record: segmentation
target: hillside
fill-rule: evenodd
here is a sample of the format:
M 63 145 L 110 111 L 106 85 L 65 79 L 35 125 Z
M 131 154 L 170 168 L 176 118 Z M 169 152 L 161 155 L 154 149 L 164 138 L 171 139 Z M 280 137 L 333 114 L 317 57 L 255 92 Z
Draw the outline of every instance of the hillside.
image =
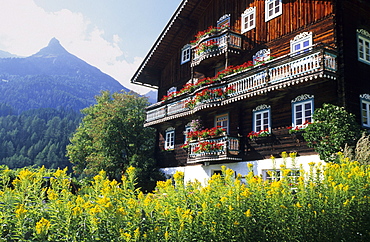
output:
M 0 97 L 0 103 L 5 103 L 10 106 L 18 113 L 26 110 L 40 108 L 60 108 L 76 110 L 77 111 L 90 105 L 95 103 L 94 96 L 100 94 L 100 90 L 108 90 L 112 92 L 122 91 L 120 90 L 128 91 L 128 89 L 122 86 L 118 81 L 70 53 L 62 47 L 57 39 L 53 38 L 49 43 L 48 46 L 31 56 L 23 58 L 0 58 L 0 91 L 2 94 Z
M 26 57 L 17 57 L 4 51 L 0 51 L 0 165 L 6 165 L 10 168 L 15 168 L 33 165 L 53 168 L 71 166 L 66 156 L 66 145 L 69 144 L 69 139 L 78 126 L 82 117 L 80 110 L 96 103 L 94 96 L 99 95 L 102 90 L 108 90 L 112 92 L 130 91 L 113 78 L 70 53 L 62 47 L 57 39 L 52 39 L 48 45 L 32 56 Z

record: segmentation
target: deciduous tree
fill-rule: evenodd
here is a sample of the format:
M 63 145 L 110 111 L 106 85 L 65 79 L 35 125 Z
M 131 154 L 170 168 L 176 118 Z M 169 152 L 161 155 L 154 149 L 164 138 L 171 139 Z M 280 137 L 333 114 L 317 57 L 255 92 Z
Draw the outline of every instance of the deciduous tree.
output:
M 116 93 L 102 92 L 101 96 L 96 97 L 97 104 L 81 110 L 85 115 L 79 127 L 71 139 L 71 144 L 67 146 L 67 155 L 74 166 L 75 172 L 86 176 L 96 175 L 101 170 L 105 170 L 109 178 L 114 179 L 120 179 L 125 169 L 131 165 L 137 166 L 139 174 L 138 181 L 142 187 L 150 179 L 150 175 L 155 163 L 152 157 L 155 141 L 155 133 L 153 129 L 144 127 L 145 115 L 145 108 L 149 104 L 146 98 L 133 93 Z

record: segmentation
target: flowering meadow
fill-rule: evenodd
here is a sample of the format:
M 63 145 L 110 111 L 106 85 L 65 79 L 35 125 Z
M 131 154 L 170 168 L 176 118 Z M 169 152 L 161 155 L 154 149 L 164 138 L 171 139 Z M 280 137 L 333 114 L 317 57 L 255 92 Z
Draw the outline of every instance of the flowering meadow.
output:
M 160 181 L 153 193 L 145 194 L 134 188 L 135 168 L 129 168 L 121 183 L 108 180 L 103 171 L 90 182 L 75 184 L 66 174 L 65 170 L 28 169 L 10 170 L 5 167 L 0 168 L 0 241 L 370 241 L 370 167 L 341 157 L 341 164 L 330 164 L 324 165 L 311 163 L 309 172 L 300 171 L 300 177 L 291 178 L 287 175 L 292 171 L 282 165 L 279 169 L 282 178 L 266 181 L 251 172 L 243 177 L 223 167 L 223 175 L 215 175 L 204 185 L 197 181 L 184 184 L 183 173 L 176 173 L 173 180 Z M 254 169 L 250 164 L 249 169 Z

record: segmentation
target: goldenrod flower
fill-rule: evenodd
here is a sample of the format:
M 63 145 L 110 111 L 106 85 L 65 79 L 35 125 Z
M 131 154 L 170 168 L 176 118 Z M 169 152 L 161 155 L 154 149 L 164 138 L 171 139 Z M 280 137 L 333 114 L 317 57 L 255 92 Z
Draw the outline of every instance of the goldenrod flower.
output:
M 169 238 L 169 233 L 166 229 L 165 235 L 164 233 L 165 240 L 168 240 Z
M 97 205 L 94 206 L 94 207 L 89 210 L 89 213 L 92 215 L 94 215 L 100 212 L 101 212 L 101 210 L 99 206 Z
M 16 217 L 19 218 L 23 216 L 23 214 L 24 214 L 29 210 L 24 209 L 24 204 L 21 204 L 17 206 L 17 208 L 15 212 L 16 213 Z
M 179 171 L 178 171 L 173 175 L 175 176 L 173 176 L 175 180 L 182 180 L 184 177 L 184 173 Z
M 72 211 L 73 216 L 77 216 L 81 214 L 82 212 L 82 211 L 81 207 L 77 206 L 73 208 Z
M 287 158 L 288 156 L 287 151 L 286 153 L 285 151 L 281 153 L 282 158 Z
M 48 198 L 51 200 L 56 200 L 58 198 L 58 194 L 55 192 L 53 191 L 55 190 L 50 189 L 49 188 L 47 192 L 48 194 Z
M 251 214 L 251 210 L 249 209 L 244 213 L 246 217 L 251 217 L 252 215 Z
M 46 233 L 47 233 L 50 227 L 50 221 L 49 221 L 46 219 L 42 217 L 41 220 L 36 223 L 36 228 L 35 226 L 36 232 L 37 234 Z

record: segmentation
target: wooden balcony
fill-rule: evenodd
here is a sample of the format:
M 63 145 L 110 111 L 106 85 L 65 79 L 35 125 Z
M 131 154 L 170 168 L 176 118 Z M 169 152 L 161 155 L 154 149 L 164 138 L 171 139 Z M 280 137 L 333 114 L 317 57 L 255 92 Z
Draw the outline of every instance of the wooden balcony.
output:
M 223 77 L 221 81 L 210 85 L 201 87 L 191 93 L 186 93 L 166 101 L 157 103 L 152 105 L 147 108 L 147 117 L 145 126 L 149 126 L 170 120 L 194 114 L 198 111 L 215 106 L 221 106 L 257 95 L 305 82 L 309 82 L 319 78 L 336 79 L 337 63 L 335 51 L 323 47 L 319 47 L 298 55 L 289 55 L 274 59 L 245 70 Z M 207 99 L 198 99 L 193 106 L 189 106 L 188 102 L 196 99 L 197 94 L 207 91 Z M 217 94 L 216 89 L 224 91 L 230 89 L 234 90 L 232 92 L 221 96 Z
M 222 161 L 237 161 L 241 160 L 240 153 L 240 148 L 239 139 L 231 137 L 226 136 L 222 137 L 216 138 L 211 138 L 203 140 L 197 141 L 189 142 L 188 157 L 187 163 L 215 162 Z M 202 148 L 207 146 L 208 144 L 208 148 Z
M 192 67 L 199 65 L 203 60 L 229 52 L 233 53 L 240 54 L 240 50 L 242 49 L 242 39 L 241 35 L 233 32 L 228 29 L 217 33 L 203 38 L 192 48 L 192 52 L 193 56 L 191 64 Z

